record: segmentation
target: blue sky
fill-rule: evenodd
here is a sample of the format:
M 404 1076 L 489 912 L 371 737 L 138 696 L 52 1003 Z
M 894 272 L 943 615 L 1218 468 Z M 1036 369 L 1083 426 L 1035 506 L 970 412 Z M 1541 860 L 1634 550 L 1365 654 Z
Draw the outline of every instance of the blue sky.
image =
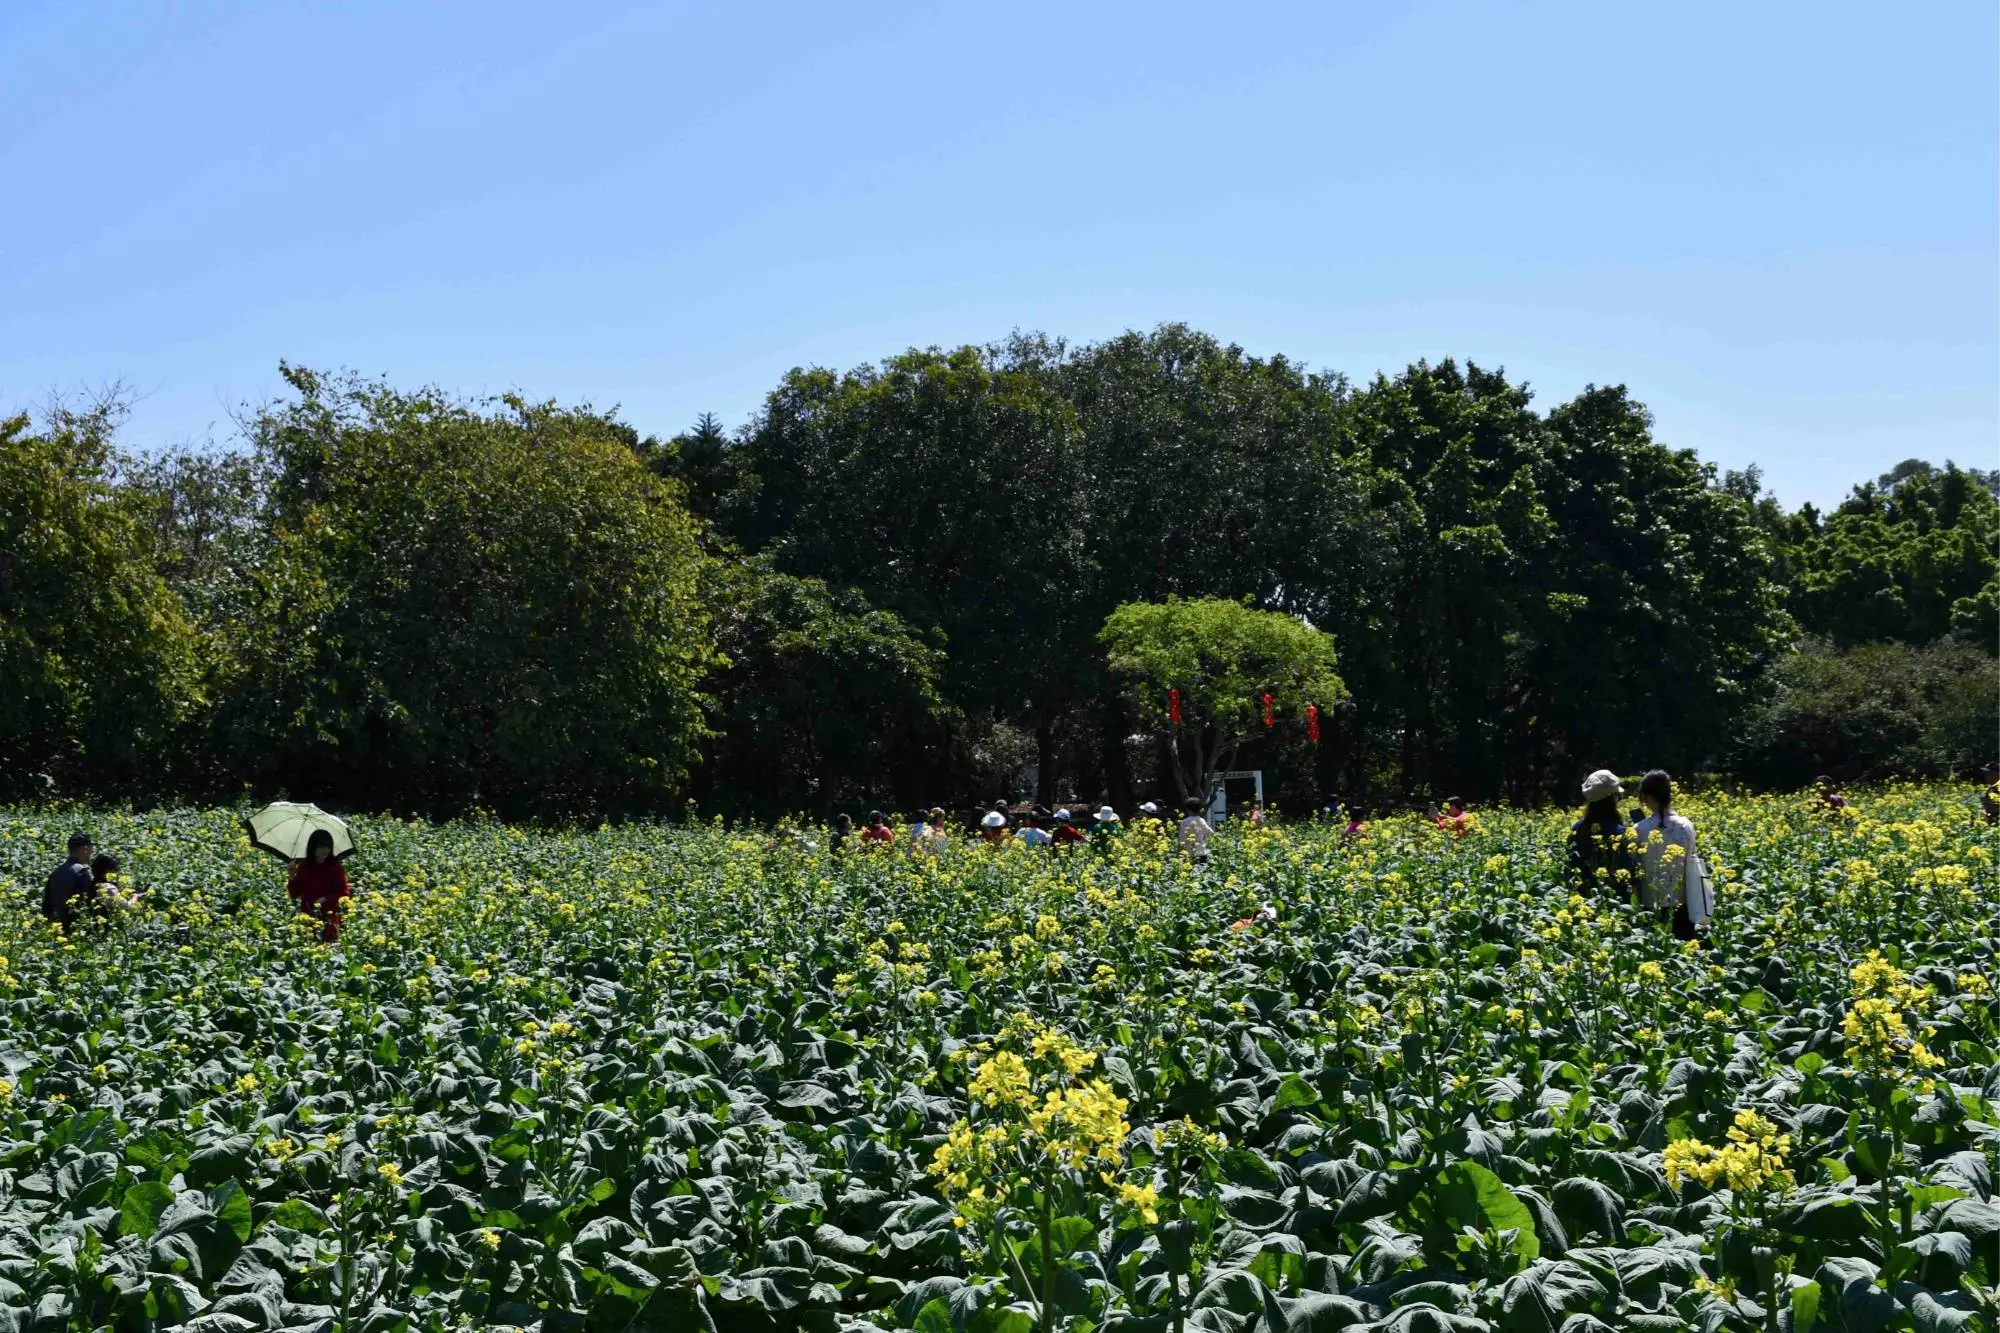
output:
M 1528 380 L 1545 409 L 1589 383 L 1623 382 L 1655 411 L 1660 435 L 1725 467 L 1757 461 L 1784 500 L 1826 503 L 1907 455 L 2000 466 L 2000 34 L 1991 0 L 1912 5 L 1479 3 L 823 5 L 378 2 L 179 5 L 7 0 L 0 12 L 0 405 L 121 378 L 139 394 L 127 443 L 228 442 L 233 409 L 277 393 L 279 359 L 449 387 L 615 405 L 642 431 L 671 434 L 708 409 L 737 424 L 792 365 L 850 366 L 917 345 L 986 342 L 1021 327 L 1087 340 L 1172 319 L 1363 380 L 1421 357 L 1465 356 Z

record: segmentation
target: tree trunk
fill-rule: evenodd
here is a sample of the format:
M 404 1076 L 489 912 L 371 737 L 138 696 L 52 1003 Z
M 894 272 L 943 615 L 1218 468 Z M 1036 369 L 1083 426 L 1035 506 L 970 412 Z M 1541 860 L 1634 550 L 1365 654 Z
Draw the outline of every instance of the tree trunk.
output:
M 1056 800 L 1056 750 L 1053 718 L 1047 710 L 1038 710 L 1036 725 L 1037 767 L 1037 789 L 1036 798 L 1039 803 L 1047 804 Z
M 1131 780 L 1125 752 L 1125 715 L 1122 701 L 1114 689 L 1108 687 L 1101 699 L 1100 714 L 1100 732 L 1105 798 L 1114 808 L 1128 809 L 1132 801 Z

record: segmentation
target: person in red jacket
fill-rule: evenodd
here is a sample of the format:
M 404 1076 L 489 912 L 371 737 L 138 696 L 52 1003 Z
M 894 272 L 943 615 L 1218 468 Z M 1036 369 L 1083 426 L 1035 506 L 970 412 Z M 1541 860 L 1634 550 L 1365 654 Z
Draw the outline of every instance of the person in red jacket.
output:
M 308 841 L 305 859 L 293 863 L 287 891 L 302 912 L 322 922 L 321 939 L 327 943 L 337 942 L 340 933 L 342 900 L 352 895 L 342 864 L 333 854 L 331 834 L 323 828 L 312 833 Z
M 872 811 L 869 816 L 867 824 L 860 834 L 860 841 L 864 848 L 886 847 L 894 843 L 895 836 L 882 811 Z

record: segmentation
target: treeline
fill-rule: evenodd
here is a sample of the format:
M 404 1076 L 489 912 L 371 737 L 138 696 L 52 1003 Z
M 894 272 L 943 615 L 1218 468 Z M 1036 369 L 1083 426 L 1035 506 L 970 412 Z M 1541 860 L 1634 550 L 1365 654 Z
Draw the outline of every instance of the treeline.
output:
M 739 430 L 706 418 L 673 439 L 644 437 L 610 413 L 507 398 L 482 403 L 286 366 L 291 394 L 248 418 L 240 451 L 120 452 L 114 406 L 0 422 L 0 794 L 276 795 L 392 810 L 552 815 L 697 809 L 749 813 L 976 801 L 1021 789 L 1125 803 L 1160 789 L 1162 756 L 1108 670 L 1098 635 L 1119 604 L 1216 595 L 1294 614 L 1333 634 L 1351 700 L 1326 710 L 1312 743 L 1292 699 L 1248 757 L 1287 805 L 1441 792 L 1526 801 L 1567 793 L 1585 769 L 1655 764 L 1770 783 L 1968 771 L 1992 757 L 2000 708 L 2000 515 L 1991 474 L 1910 462 L 1827 513 L 1783 510 L 1750 472 L 1725 475 L 1654 439 L 1648 414 L 1623 388 L 1592 388 L 1542 414 L 1524 386 L 1473 365 L 1423 363 L 1360 387 L 1171 325 L 1083 347 L 1022 335 L 994 347 L 915 351 L 854 371 L 794 370 Z

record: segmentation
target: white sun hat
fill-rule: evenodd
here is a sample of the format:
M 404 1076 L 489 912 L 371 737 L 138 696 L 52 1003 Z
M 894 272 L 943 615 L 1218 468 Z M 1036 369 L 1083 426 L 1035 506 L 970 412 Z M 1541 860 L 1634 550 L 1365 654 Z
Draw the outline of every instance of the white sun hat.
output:
M 1121 822 L 1120 815 L 1111 807 L 1107 805 L 1098 809 L 1095 813 L 1095 819 L 1100 822 L 1109 823 Z
M 1582 796 L 1584 801 L 1588 803 L 1607 798 L 1616 798 L 1624 794 L 1620 777 L 1609 770 L 1601 769 L 1593 772 L 1587 777 L 1582 785 Z
M 981 821 L 982 827 L 992 829 L 1002 828 L 1006 826 L 1007 822 L 1006 816 L 997 810 L 993 810 L 983 816 Z

